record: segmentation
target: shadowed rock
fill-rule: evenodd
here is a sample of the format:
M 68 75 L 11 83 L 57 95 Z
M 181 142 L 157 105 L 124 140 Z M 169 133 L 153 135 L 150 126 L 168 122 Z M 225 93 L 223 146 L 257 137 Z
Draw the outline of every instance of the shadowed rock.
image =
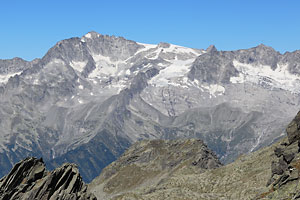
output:
M 300 111 L 288 126 L 286 130 L 288 142 L 282 142 L 280 147 L 274 148 L 274 155 L 273 155 L 275 159 L 272 161 L 271 168 L 272 175 L 267 184 L 268 187 L 270 184 L 271 190 L 267 195 L 262 195 L 270 199 L 282 199 L 282 196 L 288 196 L 293 197 L 292 199 L 300 199 L 300 190 L 297 186 L 299 181 L 300 161 L 299 163 L 300 157 L 299 151 L 300 131 L 299 127 L 300 121 Z M 276 190 L 277 192 L 272 193 Z
M 8 175 L 4 177 L 0 180 L 0 199 L 6 200 L 13 199 L 15 200 L 20 199 L 36 199 L 43 200 L 41 199 L 60 200 L 83 200 L 87 199 L 96 200 L 93 194 L 86 192 L 87 186 L 83 182 L 76 165 L 67 163 L 49 173 L 45 168 L 43 160 L 30 157 L 16 164 Z
M 300 137 L 300 112 L 298 112 L 298 113 L 292 122 L 288 125 L 287 130 L 287 134 L 290 145 L 291 144 L 297 141 L 299 141 Z

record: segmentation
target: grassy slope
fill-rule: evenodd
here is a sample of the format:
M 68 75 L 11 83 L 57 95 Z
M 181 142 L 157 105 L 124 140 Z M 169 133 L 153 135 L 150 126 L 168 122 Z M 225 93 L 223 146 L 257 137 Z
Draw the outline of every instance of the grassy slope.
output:
M 175 199 L 215 200 L 230 199 L 237 200 L 256 199 L 264 193 L 268 192 L 270 188 L 265 187 L 271 175 L 271 163 L 274 158 L 274 151 L 275 147 L 280 145 L 282 140 L 271 146 L 262 149 L 249 155 L 241 156 L 233 163 L 214 169 L 204 171 L 184 162 L 171 171 L 159 171 L 150 168 L 142 169 L 137 169 L 131 170 L 129 174 L 127 170 L 120 170 L 117 175 L 97 182 L 92 183 L 91 187 L 98 185 L 97 189 L 98 197 L 104 198 L 102 189 L 106 187 L 106 192 L 110 194 L 105 198 L 110 199 L 158 199 L 156 200 Z M 140 178 L 144 180 L 139 182 Z M 111 186 L 112 182 L 116 184 Z M 108 192 L 107 188 L 110 188 Z

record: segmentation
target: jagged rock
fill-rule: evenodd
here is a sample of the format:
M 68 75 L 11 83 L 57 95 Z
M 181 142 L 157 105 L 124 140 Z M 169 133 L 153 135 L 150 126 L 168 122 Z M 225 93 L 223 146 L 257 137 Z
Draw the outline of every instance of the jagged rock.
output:
M 287 138 L 288 142 L 282 142 L 280 147 L 276 147 L 274 150 L 275 159 L 272 161 L 271 168 L 272 174 L 267 184 L 267 186 L 271 185 L 271 191 L 277 191 L 275 192 L 271 192 L 265 196 L 269 199 L 281 199 L 284 197 L 294 197 L 291 199 L 296 199 L 298 198 L 297 194 L 299 193 L 298 183 L 299 183 L 300 160 L 299 147 L 300 137 L 299 133 L 300 133 L 299 129 L 300 119 L 300 111 L 288 126 L 286 130 L 287 132 Z
M 282 175 L 284 172 L 288 167 L 288 166 L 284 159 L 282 158 L 280 158 L 278 162 L 274 161 L 272 162 L 271 167 L 272 174 Z
M 286 132 L 287 130 L 287 134 L 290 145 L 291 144 L 297 141 L 299 141 L 300 137 L 300 112 L 298 112 L 298 113 L 294 119 L 288 126 Z
M 280 157 L 283 153 L 283 149 L 281 148 L 275 148 L 274 152 L 277 157 Z
M 0 199 L 7 200 L 11 199 L 15 200 L 20 199 L 36 199 L 40 200 L 45 199 L 54 200 L 84 200 L 88 199 L 92 200 L 96 200 L 96 197 L 92 194 L 87 192 L 87 186 L 83 182 L 76 165 L 72 164 L 65 164 L 61 167 L 50 172 L 46 170 L 43 160 L 31 157 L 29 157 L 16 164 L 8 175 L 4 177 L 0 180 Z
M 295 155 L 294 153 L 287 153 L 289 152 L 283 154 L 283 158 L 287 164 L 288 164 L 294 159 Z
M 204 83 L 215 84 L 226 83 L 230 83 L 230 78 L 236 76 L 238 76 L 238 72 L 236 68 L 234 66 L 232 62 L 234 55 L 232 52 L 220 52 L 216 50 L 216 49 L 212 47 L 212 48 L 208 53 L 200 55 L 194 62 L 188 75 L 188 78 L 193 81 L 197 80 Z M 222 74 L 219 74 L 218 71 L 222 71 Z
M 206 50 L 207 53 L 214 52 L 218 51 L 217 50 L 217 49 L 214 45 L 210 45 Z

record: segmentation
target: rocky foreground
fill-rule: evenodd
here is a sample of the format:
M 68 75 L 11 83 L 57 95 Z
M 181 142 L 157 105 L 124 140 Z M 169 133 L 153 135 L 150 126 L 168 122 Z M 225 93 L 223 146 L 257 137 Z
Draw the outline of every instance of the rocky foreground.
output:
M 268 147 L 259 150 L 249 155 L 242 155 L 233 163 L 223 166 L 220 163 L 214 155 L 200 140 L 148 141 L 143 141 L 135 144 L 119 159 L 104 169 L 100 176 L 93 181 L 89 186 L 89 190 L 93 192 L 99 199 L 129 199 L 142 200 L 150 199 L 163 200 L 167 199 L 206 200 L 235 200 L 272 199 L 276 200 L 281 199 L 300 199 L 300 187 L 299 183 L 300 161 L 299 145 L 300 141 L 300 111 L 295 118 L 287 127 L 287 137 Z
M 50 172 L 46 170 L 43 160 L 30 157 L 16 164 L 8 175 L 4 177 L 0 180 L 0 199 L 7 200 L 28 199 L 33 200 L 76 200 L 96 200 L 97 198 L 92 194 L 87 192 L 87 186 L 83 182 L 76 165 L 72 164 L 66 164 Z

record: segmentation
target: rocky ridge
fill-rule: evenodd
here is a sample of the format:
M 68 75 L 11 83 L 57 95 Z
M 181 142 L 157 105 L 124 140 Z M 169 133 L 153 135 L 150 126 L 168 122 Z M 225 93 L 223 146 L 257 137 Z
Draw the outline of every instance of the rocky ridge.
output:
M 75 200 L 73 199 L 82 200 L 96 200 L 95 196 L 87 191 L 87 186 L 83 182 L 78 170 L 77 166 L 73 164 L 66 164 L 50 172 L 46 170 L 44 163 L 42 159 L 38 159 L 31 157 L 29 157 L 17 163 L 12 169 L 9 174 L 4 177 L 0 180 L 0 199 L 7 200 L 19 200 L 23 199 L 34 200 L 32 199 L 41 200 L 45 199 L 54 200 Z
M 147 140 L 135 143 L 117 160 L 104 169 L 99 177 L 94 180 L 89 186 L 89 190 L 95 194 L 100 199 L 118 198 L 124 193 L 136 190 L 142 186 L 145 186 L 147 191 L 151 192 L 154 188 L 153 185 L 161 183 L 175 171 L 186 166 L 189 166 L 195 169 L 200 173 L 210 169 L 214 169 L 220 167 L 222 165 L 213 152 L 207 148 L 203 141 L 194 139 L 185 140 Z

